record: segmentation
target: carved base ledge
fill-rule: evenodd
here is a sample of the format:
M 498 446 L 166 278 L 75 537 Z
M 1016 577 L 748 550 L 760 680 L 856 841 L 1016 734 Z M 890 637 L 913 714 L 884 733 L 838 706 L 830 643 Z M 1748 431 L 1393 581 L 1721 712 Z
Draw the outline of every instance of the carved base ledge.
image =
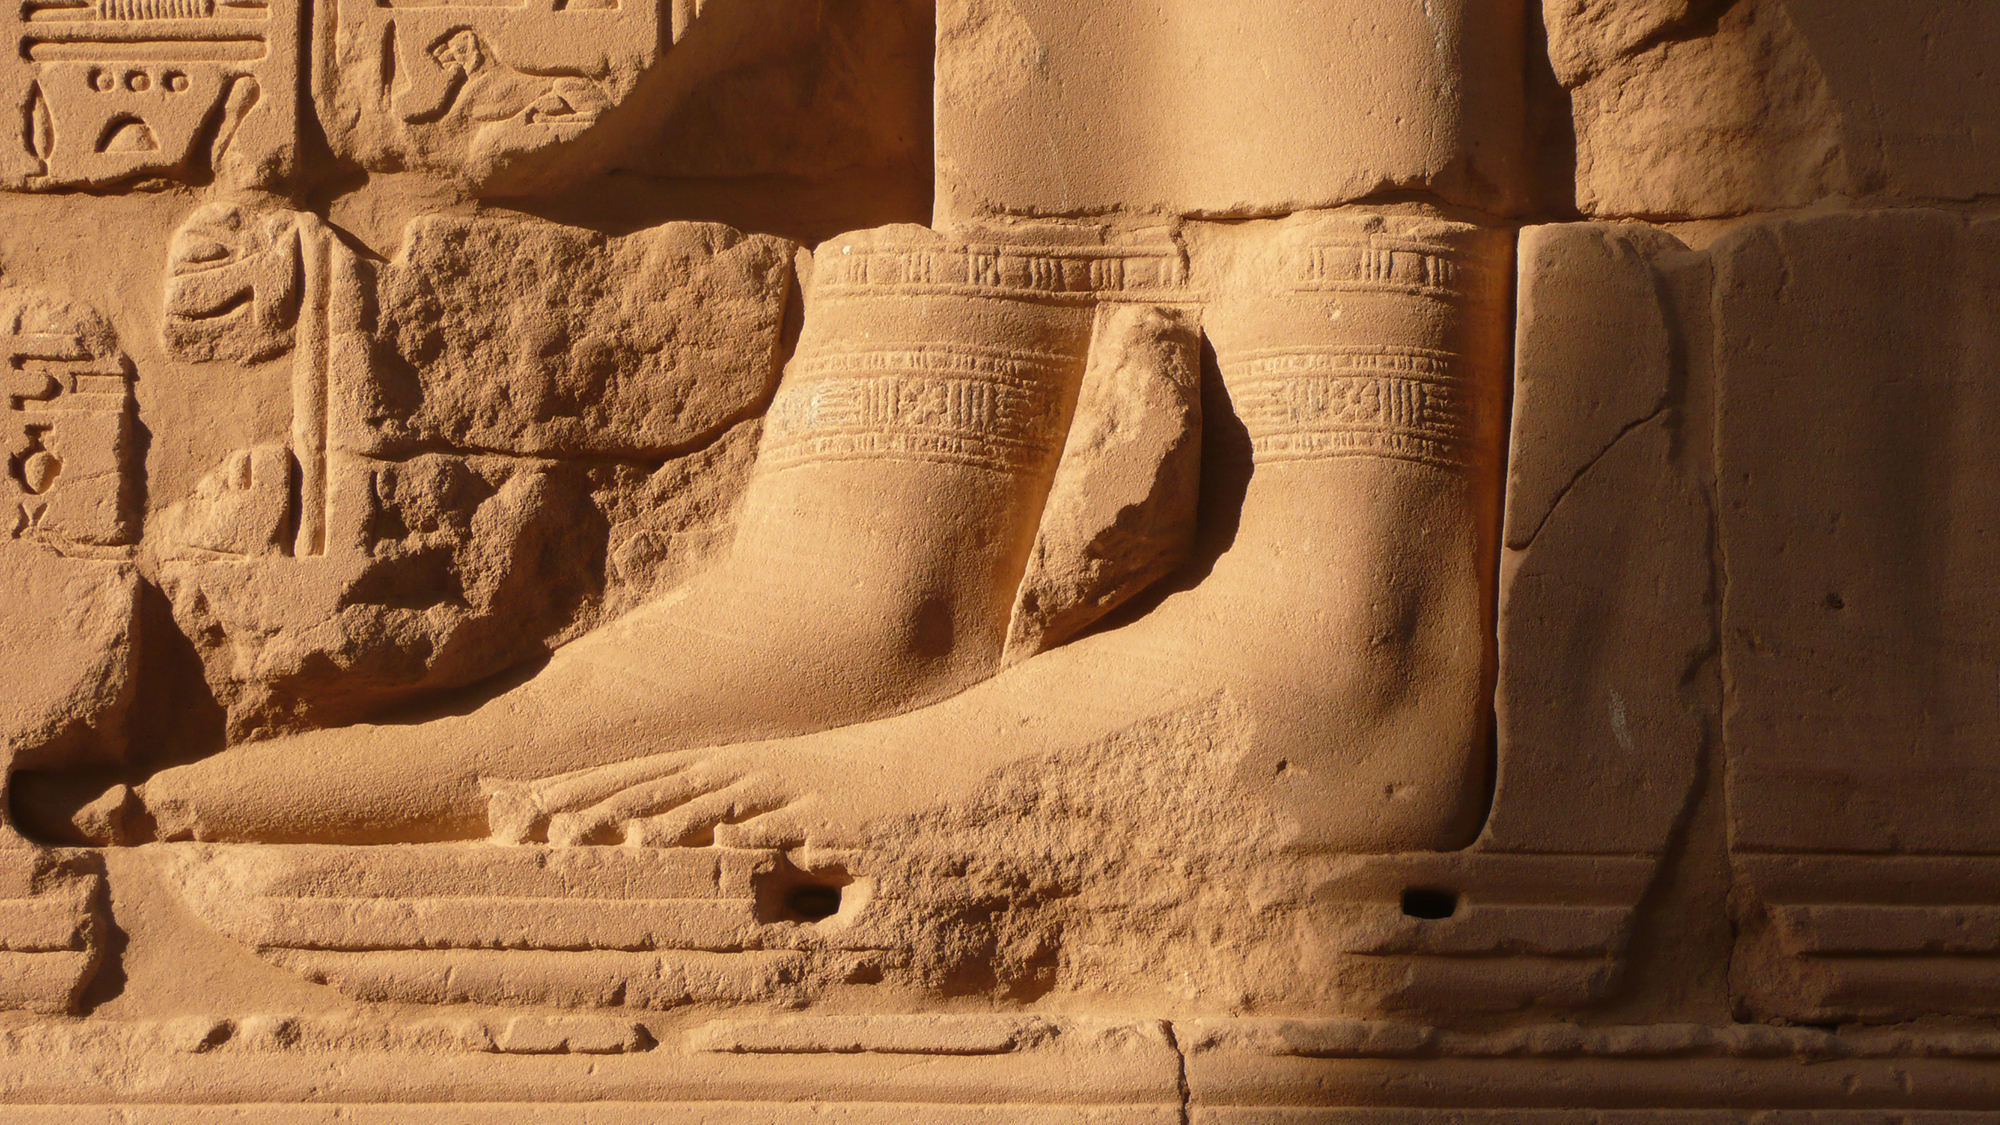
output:
M 176 1020 L 97 1025 L 21 1023 L 0 1031 L 0 1118 L 10 1121 L 80 1121 L 209 1122 L 221 1106 L 277 1122 L 475 1121 L 532 1110 L 534 1121 L 591 1123 L 733 1121 L 760 1122 L 1303 1122 L 1372 1125 L 1442 1121 L 1505 1125 L 1639 1122 L 1971 1125 L 2000 1103 L 2000 1035 L 1890 1029 L 1850 1034 L 1765 1027 L 1531 1025 L 1495 1033 L 1452 1033 L 1418 1025 L 1297 1020 L 1075 1020 L 1029 1016 L 791 1017 L 717 1020 L 657 1042 L 640 1022 L 616 1017 L 501 1016 L 398 1021 L 361 1009 L 347 1016 Z

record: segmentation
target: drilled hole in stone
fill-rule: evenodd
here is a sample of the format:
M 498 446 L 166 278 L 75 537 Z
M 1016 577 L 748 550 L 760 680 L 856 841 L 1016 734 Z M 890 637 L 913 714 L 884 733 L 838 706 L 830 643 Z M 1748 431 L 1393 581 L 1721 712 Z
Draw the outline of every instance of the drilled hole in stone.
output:
M 807 884 L 793 888 L 786 896 L 785 902 L 786 910 L 795 917 L 810 922 L 817 922 L 833 916 L 839 912 L 842 902 L 842 889 L 837 885 Z
M 1435 920 L 1452 917 L 1456 913 L 1459 903 L 1459 897 L 1456 892 L 1435 888 L 1412 887 L 1404 890 L 1401 897 L 1401 910 L 1407 916 L 1420 919 Z

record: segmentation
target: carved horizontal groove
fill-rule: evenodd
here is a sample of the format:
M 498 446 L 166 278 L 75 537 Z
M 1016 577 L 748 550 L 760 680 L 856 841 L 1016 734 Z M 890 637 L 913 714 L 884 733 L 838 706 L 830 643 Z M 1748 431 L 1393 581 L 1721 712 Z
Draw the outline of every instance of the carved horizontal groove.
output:
M 1458 247 L 1412 240 L 1379 237 L 1315 243 L 1302 248 L 1288 264 L 1284 275 L 1292 288 L 1301 292 L 1384 291 L 1446 299 L 1476 298 L 1497 293 L 1495 269 Z
M 523 9 L 529 6 L 524 0 L 375 0 L 375 7 L 387 9 L 436 9 L 443 8 L 466 9 Z M 565 9 L 565 16 L 589 11 L 594 9 Z
M 17 360 L 14 369 L 25 374 L 43 374 L 63 381 L 68 390 L 88 392 L 95 384 L 97 390 L 106 391 L 120 389 L 130 377 L 126 371 L 119 367 L 88 366 L 88 357 L 83 361 L 13 353 Z
M 324 846 L 203 845 L 190 858 L 203 880 L 221 879 L 224 896 L 442 899 L 451 897 L 549 899 L 749 899 L 752 872 L 769 857 L 763 852 L 713 848 L 695 849 L 549 848 L 442 844 L 387 848 Z
M 1775 905 L 1767 908 L 1786 945 L 1809 955 L 1842 954 L 1865 955 L 2000 956 L 2000 906 L 1913 906 L 1842 904 Z
M 0 352 L 19 360 L 52 361 L 77 361 L 91 358 L 89 351 L 76 336 L 62 333 L 21 332 L 0 334 Z
M 1803 1057 L 1819 1059 L 1907 1059 L 1912 1057 L 2000 1059 L 2000 1036 L 1991 1031 L 1908 1028 L 1830 1030 L 1753 1024 L 1718 1026 L 1694 1023 L 1587 1026 L 1565 1023 L 1532 1023 L 1497 1031 L 1457 1031 L 1403 1022 L 1275 1018 L 1199 1019 L 1180 1024 L 1190 1055 L 1221 1053 L 1304 1059 L 1504 1059 L 1547 1058 L 1616 1059 L 1765 1058 L 1784 1063 Z
M 1064 1029 L 1046 1017 L 934 1016 L 896 1016 L 820 1016 L 751 1020 L 721 1020 L 700 1026 L 689 1035 L 688 1048 L 692 1052 L 757 1055 L 878 1054 L 930 1056 L 1002 1055 L 1052 1044 Z
M 262 16 L 206 19 L 191 27 L 158 26 L 161 21 L 151 19 L 36 22 L 36 30 L 28 39 L 29 45 L 69 43 L 166 44 L 195 49 L 210 45 L 243 42 L 262 43 L 267 19 Z
M 1791 904 L 1857 903 L 1908 906 L 2000 906 L 2000 855 L 1894 855 L 1739 853 L 1732 861 L 1739 875 L 1765 902 Z
M 924 293 L 954 295 L 1082 299 L 1106 293 L 1124 295 L 1169 294 L 1187 285 L 1187 267 L 1177 252 L 1154 249 L 972 246 L 844 247 L 838 255 L 823 254 L 816 265 L 815 296 L 833 296 L 872 292 Z
M 1372 979 L 1368 972 L 1357 973 L 1354 988 L 1387 1009 L 1445 1011 L 1511 1011 L 1526 1007 L 1578 1007 L 1593 1003 L 1609 993 L 1622 971 L 1622 963 L 1614 958 L 1501 955 L 1478 957 L 1444 957 L 1415 954 L 1396 954 L 1360 958 L 1380 979 Z
M 901 1101 L 829 1100 L 673 1100 L 553 1102 L 546 1088 L 521 1088 L 522 1101 L 434 1101 L 417 1104 L 315 1100 L 312 1104 L 282 1105 L 254 1099 L 239 1103 L 224 1100 L 190 1105 L 165 1105 L 154 1102 L 109 1102 L 83 1107 L 11 1103 L 18 1125 L 110 1125 L 141 1119 L 151 1125 L 210 1125 L 219 1114 L 240 1107 L 258 1121 L 270 1125 L 322 1125 L 334 1121 L 356 1125 L 402 1125 L 414 1121 L 533 1121 L 541 1125 L 711 1125 L 716 1122 L 754 1122 L 765 1125 L 905 1125 L 914 1119 L 932 1125 L 1174 1125 L 1180 1120 L 1173 1105 L 1042 1104 L 1022 1101 L 1004 1087 L 981 1091 L 993 1104 L 909 1103 Z M 1272 1118 L 1259 1116 L 1258 1125 L 1268 1125 Z M 1928 1118 L 1909 1125 L 1934 1125 Z M 1494 1125 L 1522 1125 L 1512 1120 Z M 1671 1125 L 1689 1125 L 1684 1118 Z
M 120 415 L 130 406 L 124 395 L 86 393 L 82 394 L 68 394 L 51 401 L 27 399 L 9 408 L 38 420 L 51 421 L 64 418 L 79 418 L 88 416 Z
M 1254 456 L 1259 463 L 1359 456 L 1372 456 L 1451 467 L 1467 466 L 1482 445 L 1475 391 L 1459 371 L 1461 360 L 1452 354 L 1421 349 L 1345 348 L 1269 352 L 1225 359 L 1221 366 L 1238 414 L 1251 438 Z
M 243 34 L 180 40 L 158 38 L 156 29 L 136 28 L 132 39 L 107 34 L 111 29 L 99 24 L 80 24 L 88 33 L 53 35 L 45 32 L 23 39 L 22 56 L 32 61 L 163 62 L 254 62 L 267 54 L 266 44 L 260 36 Z
M 463 950 L 626 951 L 663 950 L 740 951 L 753 942 L 757 927 L 752 902 L 740 900 L 686 899 L 581 900 L 570 898 L 498 898 L 468 897 L 423 899 L 323 898 L 264 899 L 253 906 L 238 936 L 260 947 L 338 951 Z
M 74 894 L 21 899 L 0 900 L 0 950 L 9 953 L 45 953 L 81 950 L 85 947 L 83 924 L 88 911 L 88 903 Z
M 1014 472 L 1052 458 L 1060 439 L 1065 391 L 1078 360 L 1052 355 L 922 345 L 808 357 L 795 361 L 770 408 L 760 459 L 774 468 L 810 462 L 877 458 L 935 461 Z
M 1472 902 L 1451 918 L 1421 919 L 1408 916 L 1391 904 L 1380 904 L 1355 925 L 1337 929 L 1331 934 L 1339 948 L 1362 954 L 1419 954 L 1433 956 L 1482 957 L 1522 955 L 1560 957 L 1602 957 L 1623 947 L 1633 913 L 1632 907 L 1495 904 Z
M 1478 902 L 1567 906 L 1588 905 L 1630 906 L 1636 904 L 1654 877 L 1659 862 L 1654 857 L 1619 854 L 1585 855 L 1528 854 L 1471 851 L 1454 853 L 1429 853 L 1341 857 L 1317 892 L 1330 899 L 1346 901 L 1394 901 L 1410 886 L 1446 887 L 1474 894 Z
M 89 950 L 0 953 L 0 1007 L 25 1007 L 37 1010 L 57 1010 L 66 1006 L 67 999 L 93 967 L 99 955 Z
M 702 1002 L 768 1002 L 794 979 L 805 955 L 791 951 L 729 953 L 701 952 L 414 950 L 343 952 L 272 949 L 262 952 L 267 959 L 354 998 L 378 1002 L 537 1004 L 602 1007 L 620 1005 L 659 1008 Z

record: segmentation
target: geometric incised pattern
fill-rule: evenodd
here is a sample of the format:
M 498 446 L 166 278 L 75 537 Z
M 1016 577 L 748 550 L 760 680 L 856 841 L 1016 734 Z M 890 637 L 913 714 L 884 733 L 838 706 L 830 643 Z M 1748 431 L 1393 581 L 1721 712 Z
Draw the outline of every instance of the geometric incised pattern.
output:
M 1223 359 L 1222 365 L 1258 462 L 1373 456 L 1444 466 L 1467 466 L 1480 446 L 1475 395 L 1451 354 L 1415 348 L 1282 349 Z
M 895 292 L 1057 301 L 1101 297 L 1126 300 L 1169 299 L 1187 284 L 1187 265 L 1173 246 L 1049 246 L 951 245 L 928 241 L 911 244 L 866 243 L 841 247 L 838 254 L 821 254 L 816 266 L 815 294 L 824 297 Z
M 1480 295 L 1495 272 L 1481 264 L 1466 261 L 1470 247 L 1455 248 L 1441 244 L 1376 236 L 1353 240 L 1316 243 L 1299 248 L 1283 271 L 1284 281 L 1296 292 L 1381 291 L 1457 300 Z
M 775 468 L 806 462 L 880 457 L 957 464 L 1014 472 L 1049 463 L 1060 446 L 1072 373 L 1080 362 L 1071 357 L 940 344 L 917 344 L 804 358 L 793 363 L 767 418 L 761 457 Z

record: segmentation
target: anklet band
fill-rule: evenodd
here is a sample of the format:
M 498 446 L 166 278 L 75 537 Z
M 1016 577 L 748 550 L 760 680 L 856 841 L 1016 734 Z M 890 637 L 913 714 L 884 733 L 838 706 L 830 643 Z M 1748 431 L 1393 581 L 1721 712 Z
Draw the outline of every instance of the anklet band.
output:
M 1082 358 L 938 344 L 922 344 L 795 358 L 768 416 L 760 458 L 774 469 L 811 462 L 881 458 L 959 464 L 1012 473 L 1050 464 L 1061 447 L 1068 396 L 1082 363 Z
M 1256 463 L 1362 456 L 1381 457 L 1455 468 L 1469 467 L 1482 450 L 1477 394 L 1462 369 L 1462 357 L 1425 348 L 1349 348 L 1272 350 L 1223 360 L 1221 366 L 1238 416 L 1249 433 Z

